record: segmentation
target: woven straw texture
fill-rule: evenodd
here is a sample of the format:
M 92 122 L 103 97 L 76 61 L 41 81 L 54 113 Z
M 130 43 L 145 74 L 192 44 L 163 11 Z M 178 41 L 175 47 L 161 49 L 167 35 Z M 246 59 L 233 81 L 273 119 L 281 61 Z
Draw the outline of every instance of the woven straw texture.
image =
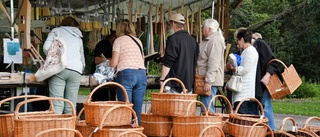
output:
M 208 126 L 213 125 L 218 126 L 216 127 L 222 128 L 222 116 L 209 116 L 206 108 L 202 102 L 198 101 L 192 101 L 187 108 L 187 110 L 190 110 L 190 108 L 193 104 L 200 103 L 204 110 L 204 115 L 200 116 L 189 116 L 187 115 L 188 111 L 186 112 L 185 116 L 176 116 L 172 118 L 173 120 L 173 136 L 176 137 L 194 137 L 199 136 L 199 135 L 201 132 L 201 130 Z M 211 134 L 213 135 L 217 135 L 219 132 L 216 131 L 215 134 Z
M 86 120 L 82 120 L 80 119 L 83 112 L 84 112 L 84 108 L 82 108 L 79 113 L 76 120 L 76 125 L 75 129 L 78 130 L 81 134 L 82 135 L 85 137 L 88 137 L 93 130 L 91 127 L 92 126 L 88 126 L 85 121 Z
M 293 93 L 302 83 L 302 81 L 297 72 L 292 64 L 288 67 L 280 60 L 278 59 L 271 59 L 268 64 L 274 61 L 278 62 L 283 65 L 284 68 L 284 72 L 281 74 L 284 81 L 283 84 L 277 75 L 275 74 L 272 75 L 267 85 L 266 86 L 272 98 L 272 99 L 276 99 L 281 98 L 285 96 Z
M 209 125 L 211 126 L 207 126 L 203 129 L 201 131 L 199 135 L 199 137 L 225 137 L 224 133 L 221 128 L 215 125 Z
M 165 80 L 161 87 L 160 88 L 160 92 L 158 93 L 151 93 L 151 101 L 152 103 L 151 110 L 155 115 L 172 116 L 184 116 L 186 113 L 186 109 L 191 102 L 196 100 L 197 98 L 197 94 L 187 94 L 187 91 L 182 81 L 176 78 L 170 78 L 166 80 Z M 183 91 L 183 94 L 179 94 L 163 93 L 165 84 L 172 80 L 177 82 L 180 84 Z M 196 104 L 194 104 L 188 114 L 188 115 L 192 116 L 193 115 L 194 116 L 196 112 Z
M 102 84 L 101 84 L 92 90 L 92 91 L 89 95 L 85 104 L 84 103 L 85 111 L 85 117 L 87 125 L 92 126 L 98 126 L 104 117 L 105 112 L 112 108 L 112 107 L 119 106 L 128 106 L 132 108 L 133 104 L 129 102 L 128 96 L 126 91 L 124 87 L 121 85 L 115 82 L 107 82 Z M 91 102 L 91 98 L 94 93 L 100 88 L 108 85 L 114 85 L 120 87 L 124 93 L 126 100 L 125 102 L 117 101 L 103 101 Z M 108 114 L 108 116 L 104 124 L 107 126 L 117 126 L 126 125 L 130 124 L 131 118 L 131 111 L 127 109 L 116 109 Z
M 155 115 L 151 113 L 151 106 L 146 114 L 141 114 L 141 125 L 144 129 L 143 133 L 148 136 L 170 136 L 170 132 L 172 128 L 172 117 L 170 116 L 165 116 Z
M 62 128 L 53 128 L 55 129 L 50 129 L 42 131 L 38 133 L 37 133 L 35 137 L 83 137 L 80 132 L 74 129 Z
M 0 126 L 1 124 L 0 133 L 0 137 L 13 137 L 14 133 L 14 114 L 12 113 L 10 114 L 0 114 Z M 23 96 L 19 96 L 7 98 L 0 101 L 0 106 L 4 103 L 9 101 L 17 99 L 30 98 L 46 97 L 47 96 L 31 95 L 27 95 Z M 22 115 L 25 114 L 29 115 L 36 114 L 34 115 L 42 114 L 46 114 L 55 113 L 52 111 L 49 111 L 45 112 L 36 112 L 22 113 Z
M 310 131 L 297 129 L 299 128 L 298 127 L 295 120 L 294 119 L 290 117 L 285 117 L 287 118 L 284 118 L 280 127 L 279 131 L 275 131 L 274 134 L 275 137 L 319 137 L 314 133 Z M 294 130 L 292 131 L 284 131 L 284 127 L 286 123 L 286 121 L 287 121 L 289 120 L 291 121 L 293 125 L 292 129 Z M 268 134 L 267 137 L 270 137 L 270 134 Z
M 48 129 L 57 128 L 64 128 L 75 129 L 75 125 L 76 115 L 75 109 L 71 101 L 61 98 L 51 98 L 47 97 L 49 98 L 37 98 L 24 101 L 18 103 L 15 111 L 14 114 L 15 119 L 14 120 L 15 129 L 14 134 L 15 132 L 15 137 L 32 137 L 36 135 L 37 133 Z M 62 101 L 67 103 L 71 106 L 72 112 L 72 114 L 57 114 L 37 115 L 20 115 L 19 110 L 20 106 L 24 104 L 36 101 L 42 101 L 44 100 L 49 100 L 51 103 L 53 99 L 54 100 Z M 64 136 L 62 135 L 55 135 L 58 136 Z
M 304 124 L 303 123 L 302 130 L 307 130 L 313 132 L 319 136 L 320 136 L 320 126 L 317 126 L 309 125 L 309 122 L 312 120 L 318 120 L 316 121 L 320 122 L 320 117 L 314 117 L 316 116 L 308 118 Z
M 263 123 L 256 123 L 251 126 L 241 125 L 236 124 L 229 122 L 227 122 L 227 123 L 229 130 L 229 134 L 233 136 L 234 137 L 265 137 L 267 134 L 267 129 L 269 129 L 270 135 L 273 136 L 273 133 L 271 129 L 267 124 Z
M 117 137 L 121 134 L 128 131 L 135 131 L 143 133 L 143 127 L 138 125 L 138 122 L 136 114 L 132 108 L 127 106 L 116 106 L 112 108 L 105 113 L 103 118 L 98 127 L 97 128 L 97 132 L 92 132 L 93 136 L 94 137 Z M 130 125 L 116 126 L 105 126 L 109 124 L 103 124 L 106 122 L 103 120 L 107 119 L 108 113 L 117 109 L 126 109 L 130 111 L 130 115 L 131 113 L 133 118 L 134 116 L 134 127 Z M 121 136 L 123 137 L 141 137 L 141 135 L 137 134 L 133 132 L 134 133 L 130 133 L 123 135 Z M 131 121 L 130 119 L 129 122 Z

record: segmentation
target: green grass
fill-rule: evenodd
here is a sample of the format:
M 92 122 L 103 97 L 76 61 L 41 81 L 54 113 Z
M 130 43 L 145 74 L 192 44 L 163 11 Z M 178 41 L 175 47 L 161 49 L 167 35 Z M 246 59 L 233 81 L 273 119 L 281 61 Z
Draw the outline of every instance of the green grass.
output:
M 81 88 L 83 89 L 80 89 L 78 94 L 81 95 L 89 95 L 90 93 L 90 89 L 85 88 Z
M 285 99 L 275 100 L 271 103 L 273 103 L 273 107 L 274 113 L 283 114 L 290 114 L 306 116 L 320 116 L 320 112 L 319 114 L 320 108 L 320 99 L 319 97 L 317 98 L 312 98 L 294 99 Z

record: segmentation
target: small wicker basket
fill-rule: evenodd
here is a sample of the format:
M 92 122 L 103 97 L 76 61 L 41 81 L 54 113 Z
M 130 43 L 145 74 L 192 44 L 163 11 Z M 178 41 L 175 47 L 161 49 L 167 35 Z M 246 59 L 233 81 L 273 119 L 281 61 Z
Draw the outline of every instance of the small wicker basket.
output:
M 130 131 L 134 131 L 143 133 L 144 128 L 143 127 L 138 125 L 138 122 L 136 114 L 132 108 L 127 106 L 115 106 L 107 111 L 103 116 L 102 120 L 99 125 L 90 135 L 90 137 L 93 135 L 93 137 L 116 137 L 120 135 L 125 132 Z M 109 126 L 109 124 L 105 124 L 105 120 L 107 120 L 109 114 L 118 109 L 125 109 L 130 111 L 130 114 L 132 114 L 134 118 L 134 126 L 129 125 L 115 126 Z M 140 137 L 140 135 L 134 134 L 127 134 L 123 136 L 126 137 Z M 129 122 L 131 121 L 130 119 Z
M 38 133 L 37 133 L 35 137 L 74 137 L 76 134 L 76 137 L 83 137 L 79 131 L 74 129 L 62 128 L 53 128 L 55 129 L 50 129 L 42 131 Z
M 315 117 L 311 117 L 306 120 L 301 129 L 302 130 L 307 130 L 313 132 L 319 136 L 320 136 L 320 126 L 318 125 L 319 126 L 311 125 L 313 126 L 309 125 L 309 122 L 312 120 L 316 120 L 320 122 L 320 117 L 313 116 Z
M 279 131 L 276 131 L 272 134 L 274 134 L 274 137 L 319 137 L 316 134 L 310 131 L 306 130 L 302 130 L 298 129 L 296 122 L 293 118 L 289 117 L 285 117 L 287 118 L 284 118 L 280 127 Z M 292 131 L 284 131 L 284 127 L 286 123 L 287 119 L 288 120 L 292 121 L 293 124 Z M 268 134 L 267 137 L 270 137 L 270 134 Z
M 14 114 L 12 113 L 10 114 L 0 114 L 0 123 L 1 127 L 0 130 L 0 137 L 13 137 L 14 133 Z M 28 98 L 34 98 L 45 97 L 47 96 L 33 95 L 27 95 L 23 96 L 19 96 L 7 98 L 0 101 L 0 106 L 5 102 L 17 99 Z M 36 112 L 22 113 L 22 115 L 25 114 L 29 115 L 36 114 L 34 115 L 43 114 L 53 114 L 54 112 L 52 109 L 51 111 L 41 112 Z M 51 106 L 53 105 L 51 104 L 50 104 Z
M 106 113 L 105 112 L 112 108 L 116 106 L 128 106 L 132 108 L 133 104 L 129 102 L 129 99 L 125 89 L 123 86 L 115 82 L 108 82 L 101 84 L 92 90 L 92 91 L 89 95 L 85 104 L 84 103 L 85 111 L 85 117 L 87 125 L 92 126 L 99 126 L 103 118 L 104 119 L 106 118 L 102 116 Z M 100 101 L 92 102 L 91 99 L 92 95 L 100 88 L 108 85 L 114 85 L 120 87 L 124 93 L 126 100 L 125 102 L 117 101 Z M 108 117 L 104 122 L 105 126 L 114 126 L 129 125 L 131 120 L 131 111 L 127 109 L 117 109 L 108 115 Z
M 82 108 L 78 114 L 76 121 L 76 125 L 75 129 L 78 130 L 81 134 L 82 135 L 85 137 L 88 137 L 93 130 L 92 127 L 87 125 L 85 121 L 86 120 L 81 120 L 81 116 L 84 111 L 84 108 Z
M 197 100 L 197 94 L 187 94 L 187 91 L 182 81 L 176 78 L 168 78 L 170 79 L 166 79 L 160 88 L 160 92 L 158 93 L 151 93 L 151 100 L 152 104 L 151 109 L 152 113 L 156 115 L 171 116 L 184 116 L 185 114 L 194 115 L 195 115 L 196 111 L 196 104 L 193 105 L 191 109 L 187 114 L 186 111 L 188 110 L 184 109 L 193 101 Z M 171 80 L 176 81 L 181 85 L 183 92 L 183 94 L 181 94 L 163 93 L 165 84 Z
M 76 115 L 75 109 L 71 101 L 61 98 L 52 98 L 46 97 L 48 98 L 37 98 L 24 101 L 18 103 L 14 113 L 14 123 L 15 127 L 14 129 L 15 137 L 32 137 L 36 135 L 37 133 L 48 129 L 57 128 L 64 128 L 75 129 L 75 125 Z M 54 100 L 62 101 L 69 104 L 72 110 L 72 114 L 50 114 L 42 115 L 44 114 L 36 115 L 23 115 L 19 113 L 19 108 L 24 104 L 37 101 L 42 101 L 44 100 L 49 100 L 51 103 L 53 99 Z
M 148 136 L 155 136 L 159 137 L 164 136 L 162 137 L 169 136 L 170 136 L 170 132 L 172 128 L 172 118 L 171 116 L 167 116 L 155 115 L 151 113 L 151 106 L 146 114 L 141 114 L 141 125 L 144 129 L 143 133 Z
M 176 137 L 188 137 L 186 136 L 194 137 L 199 136 L 199 135 L 201 132 L 201 130 L 208 126 L 213 125 L 218 126 L 221 130 L 222 126 L 222 116 L 209 116 L 206 108 L 202 102 L 198 101 L 192 101 L 187 108 L 188 111 L 192 105 L 198 103 L 203 107 L 204 111 L 204 115 L 196 116 L 190 116 L 187 114 L 189 111 L 184 115 L 186 116 L 176 116 L 172 118 L 173 120 L 173 136 Z M 210 134 L 212 135 L 216 135 L 220 136 L 222 135 L 218 135 L 219 132 L 215 131 L 215 134 Z
M 288 67 L 280 60 L 278 59 L 271 59 L 268 64 L 274 61 L 278 62 L 284 66 L 284 72 L 281 74 L 284 81 L 282 84 L 282 82 L 277 75 L 278 74 L 273 74 L 270 79 L 267 85 L 266 86 L 273 100 L 274 99 L 278 99 L 290 94 L 292 94 L 302 83 L 302 81 L 297 72 L 292 64 Z
M 136 134 L 137 135 L 140 137 L 147 137 L 147 136 L 140 132 L 136 131 L 128 131 L 124 132 L 118 135 L 120 136 L 117 137 L 128 137 L 128 136 Z

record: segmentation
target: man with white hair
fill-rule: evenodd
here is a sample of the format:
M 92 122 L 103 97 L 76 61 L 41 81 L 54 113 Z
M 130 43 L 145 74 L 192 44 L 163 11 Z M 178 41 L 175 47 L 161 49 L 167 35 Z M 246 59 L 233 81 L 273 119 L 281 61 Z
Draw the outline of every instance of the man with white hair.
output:
M 219 24 L 216 20 L 212 19 L 207 19 L 203 22 L 202 27 L 202 33 L 204 38 L 205 38 L 200 44 L 200 51 L 199 56 L 197 62 L 197 67 L 199 75 L 203 75 L 205 76 L 205 80 L 204 91 L 208 92 L 212 91 L 210 96 L 200 96 L 200 100 L 207 108 L 209 104 L 209 102 L 213 96 L 215 96 L 218 89 L 218 87 L 223 86 L 224 80 L 224 49 L 225 45 L 224 38 L 222 34 L 220 27 L 219 29 Z M 210 112 L 214 112 L 214 101 L 211 105 Z

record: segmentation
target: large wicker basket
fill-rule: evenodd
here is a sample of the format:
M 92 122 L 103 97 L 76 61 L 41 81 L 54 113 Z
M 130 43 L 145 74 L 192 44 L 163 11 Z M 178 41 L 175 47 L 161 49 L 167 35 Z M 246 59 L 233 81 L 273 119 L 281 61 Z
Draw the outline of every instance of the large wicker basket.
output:
M 85 120 L 81 120 L 81 116 L 84 111 L 84 108 L 82 108 L 78 114 L 76 121 L 76 125 L 75 129 L 79 131 L 81 134 L 82 135 L 85 137 L 88 137 L 93 130 L 92 127 L 87 125 Z
M 123 133 L 129 131 L 134 131 L 143 133 L 143 127 L 138 125 L 138 122 L 136 114 L 132 108 L 127 106 L 116 106 L 110 109 L 106 112 L 105 113 L 98 127 L 96 128 L 95 129 L 90 136 L 97 137 L 117 137 L 121 135 Z M 105 120 L 107 120 L 110 113 L 117 110 L 118 109 L 125 109 L 129 111 L 130 111 L 130 113 L 134 118 L 134 126 L 129 125 L 115 126 L 107 126 L 110 124 L 105 124 Z M 126 134 L 128 135 L 123 135 L 123 137 L 140 137 L 140 135 L 134 134 Z M 129 122 L 131 121 L 130 119 Z
M 250 126 L 246 125 L 235 124 L 228 121 L 226 124 L 227 124 L 229 133 L 232 137 L 265 137 L 267 135 L 267 131 L 268 127 L 265 123 L 256 123 Z M 261 126 L 262 125 L 258 126 L 257 124 L 265 124 Z
M 284 118 L 280 127 L 279 131 L 274 131 L 274 137 L 319 137 L 316 134 L 310 131 L 306 130 L 302 130 L 298 129 L 298 127 L 295 120 L 294 119 L 290 117 L 285 117 L 287 118 Z M 286 123 L 287 120 L 290 120 L 293 124 L 292 129 L 294 130 L 288 131 L 284 131 L 284 127 Z M 270 137 L 270 134 L 268 134 L 267 137 Z
M 141 137 L 148 137 L 146 135 L 140 132 L 136 131 L 127 131 L 125 132 L 124 132 L 118 135 L 120 136 L 117 137 L 126 137 L 134 135 L 137 135 Z
M 146 114 L 141 114 L 141 125 L 144 129 L 143 133 L 148 136 L 154 136 L 161 137 L 170 136 L 170 134 L 172 127 L 172 117 L 170 116 L 166 116 L 156 115 L 152 114 L 151 110 L 151 106 Z
M 199 137 L 225 137 L 223 130 L 219 127 L 215 125 L 212 125 L 208 126 L 201 130 L 200 135 L 199 133 Z M 217 129 L 219 132 L 220 133 L 217 133 Z M 209 130 L 210 129 L 212 130 Z
M 75 137 L 73 136 L 78 137 L 83 137 L 79 131 L 74 129 L 62 128 L 53 128 L 55 129 L 50 129 L 42 131 L 38 133 L 37 133 L 35 137 Z
M 0 126 L 1 124 L 0 133 L 0 137 L 13 137 L 14 133 L 14 114 L 12 113 L 8 113 L 10 114 L 0 114 Z M 0 106 L 5 102 L 17 99 L 30 98 L 46 97 L 47 96 L 31 95 L 26 95 L 24 96 L 19 96 L 7 98 L 0 101 Z M 35 115 L 42 114 L 49 114 L 49 113 L 53 114 L 55 112 L 52 110 L 44 112 L 34 112 L 22 113 L 22 115 L 26 114 L 28 115 L 37 114 Z M 52 104 L 51 105 L 52 107 Z
M 297 72 L 292 64 L 288 67 L 280 60 L 278 59 L 271 59 L 268 64 L 274 61 L 276 61 L 283 65 L 284 67 L 284 72 L 281 74 L 284 82 L 281 81 L 277 75 L 278 74 L 273 74 L 270 79 L 267 85 L 266 86 L 272 98 L 272 99 L 276 99 L 281 98 L 285 96 L 293 93 L 302 83 L 302 81 Z
M 14 113 L 14 123 L 15 127 L 14 129 L 15 137 L 32 137 L 36 135 L 37 133 L 48 129 L 57 128 L 66 128 L 75 129 L 75 125 L 76 115 L 75 109 L 71 101 L 61 98 L 51 98 L 47 97 L 49 98 L 37 98 L 24 101 L 18 103 Z M 42 115 L 44 114 L 38 115 L 21 115 L 19 112 L 19 108 L 24 104 L 37 101 L 42 101 L 45 100 L 49 100 L 50 102 L 53 100 L 62 101 L 70 105 L 70 106 L 72 110 L 72 114 L 50 114 Z
M 106 118 L 102 116 L 106 113 L 104 112 L 108 111 L 111 108 L 117 106 L 128 106 L 132 108 L 133 104 L 129 102 L 129 99 L 126 91 L 124 87 L 121 85 L 115 82 L 107 82 L 102 84 L 101 84 L 92 90 L 92 91 L 89 95 L 85 104 L 84 103 L 85 111 L 85 117 L 87 125 L 92 126 L 99 126 L 103 118 L 104 119 Z M 125 102 L 117 101 L 100 101 L 92 102 L 91 99 L 92 95 L 100 88 L 109 85 L 114 85 L 120 87 L 124 93 L 124 95 L 126 100 Z M 106 126 L 117 126 L 126 125 L 130 124 L 131 118 L 132 115 L 130 110 L 126 109 L 118 109 L 109 114 L 109 116 L 104 121 Z
M 187 91 L 183 83 L 179 79 L 175 78 L 170 78 L 166 80 L 165 80 L 160 89 L 160 93 L 151 93 L 151 100 L 152 104 L 151 109 L 152 113 L 156 115 L 171 116 L 183 116 L 185 115 L 187 110 L 185 108 L 193 101 L 197 100 L 197 94 L 187 94 Z M 183 92 L 183 94 L 181 94 L 163 93 L 165 84 L 172 80 L 177 82 L 181 85 Z M 187 114 L 190 115 L 195 115 L 196 111 L 196 104 L 194 104 L 191 108 Z
M 318 120 L 316 121 L 320 122 L 320 117 L 313 116 L 315 117 L 311 117 L 306 120 L 301 129 L 302 130 L 306 130 L 316 133 L 319 137 L 320 135 L 320 126 L 318 125 L 309 125 L 310 121 L 313 120 Z
M 188 137 L 186 136 L 194 137 L 199 136 L 199 135 L 201 132 L 201 130 L 208 126 L 213 125 L 217 126 L 220 128 L 222 128 L 222 116 L 209 116 L 206 108 L 202 102 L 198 101 L 194 101 L 190 103 L 186 110 L 187 110 L 185 116 L 176 116 L 172 118 L 173 120 L 173 136 L 176 137 Z M 204 115 L 196 116 L 190 116 L 187 114 L 190 109 L 190 106 L 197 103 L 200 103 L 204 110 Z M 211 134 L 213 135 L 217 135 L 219 132 L 216 131 L 215 134 Z

